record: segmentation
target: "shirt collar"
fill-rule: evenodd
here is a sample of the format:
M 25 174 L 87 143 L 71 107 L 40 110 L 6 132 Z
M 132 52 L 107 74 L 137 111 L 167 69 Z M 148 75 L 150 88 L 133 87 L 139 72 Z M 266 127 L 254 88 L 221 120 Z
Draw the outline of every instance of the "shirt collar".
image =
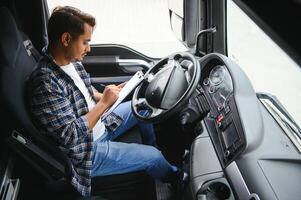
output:
M 42 48 L 42 54 L 48 59 L 52 62 L 57 65 L 52 55 L 50 53 L 49 55 L 48 45 L 46 45 L 46 46 Z

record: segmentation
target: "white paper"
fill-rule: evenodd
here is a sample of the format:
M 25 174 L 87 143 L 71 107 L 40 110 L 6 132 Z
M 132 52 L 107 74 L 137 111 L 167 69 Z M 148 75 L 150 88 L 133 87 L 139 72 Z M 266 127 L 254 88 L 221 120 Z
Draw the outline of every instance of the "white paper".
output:
M 115 103 L 102 115 L 102 119 L 106 118 L 125 98 L 132 92 L 143 79 L 144 78 L 143 73 L 142 71 L 137 71 L 132 77 L 125 85 L 119 93 L 119 96 Z

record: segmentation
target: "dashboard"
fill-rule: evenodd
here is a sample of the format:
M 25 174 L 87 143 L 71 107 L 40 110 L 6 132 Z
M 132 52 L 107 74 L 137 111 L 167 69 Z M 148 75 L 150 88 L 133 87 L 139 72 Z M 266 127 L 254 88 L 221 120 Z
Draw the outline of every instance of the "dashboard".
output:
M 200 84 L 199 88 L 201 89 L 205 96 L 207 101 L 210 106 L 210 112 L 208 116 L 205 120 L 207 125 L 210 130 L 210 135 L 215 145 L 216 150 L 220 160 L 223 167 L 227 166 L 233 159 L 238 156 L 240 152 L 244 149 L 245 145 L 244 130 L 243 132 L 240 120 L 237 110 L 235 101 L 233 97 L 234 93 L 233 82 L 230 73 L 225 65 L 221 62 L 217 60 L 212 60 L 207 63 L 203 69 L 204 72 L 201 78 Z
M 279 124 L 273 117 L 261 100 L 257 96 L 250 81 L 246 75 L 238 65 L 228 58 L 222 55 L 213 53 L 205 56 L 199 59 L 202 70 L 201 78 L 197 90 L 202 98 L 199 99 L 201 105 L 208 105 L 209 111 L 202 120 L 198 121 L 196 127 L 203 127 L 203 129 L 198 128 L 199 131 L 191 146 L 190 161 L 191 190 L 194 199 L 241 199 L 245 200 L 274 199 L 296 200 L 300 199 L 301 191 L 294 185 L 300 185 L 301 175 L 301 159 L 300 154 Z

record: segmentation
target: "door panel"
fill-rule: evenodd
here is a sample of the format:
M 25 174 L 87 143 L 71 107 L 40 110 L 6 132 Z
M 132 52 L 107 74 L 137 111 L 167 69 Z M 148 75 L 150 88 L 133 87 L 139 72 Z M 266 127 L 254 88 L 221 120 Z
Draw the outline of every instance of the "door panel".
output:
M 125 75 L 132 75 L 136 72 L 140 70 L 145 71 L 150 67 L 149 63 L 143 60 L 139 59 L 121 59 L 117 56 L 91 56 L 87 55 L 83 63 L 87 71 L 94 77 L 120 76 Z
M 150 58 L 136 51 L 125 46 L 119 45 L 99 45 L 91 47 L 91 52 L 86 56 L 82 62 L 86 70 L 91 76 L 92 83 L 96 89 L 102 91 L 103 87 L 102 84 L 106 85 L 109 84 L 117 84 L 121 83 L 130 79 L 133 74 L 140 70 L 141 71 L 145 72 L 152 66 L 156 59 Z

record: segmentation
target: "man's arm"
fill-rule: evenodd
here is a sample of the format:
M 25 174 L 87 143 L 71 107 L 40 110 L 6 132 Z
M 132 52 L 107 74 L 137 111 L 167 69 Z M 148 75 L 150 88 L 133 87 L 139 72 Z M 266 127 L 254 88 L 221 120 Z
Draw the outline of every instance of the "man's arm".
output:
M 87 137 L 87 133 L 89 132 L 88 121 L 85 115 L 77 117 L 73 110 L 72 106 L 69 100 L 63 94 L 59 87 L 55 87 L 49 82 L 46 81 L 38 87 L 34 89 L 31 95 L 30 105 L 31 111 L 36 121 L 40 126 L 64 145 L 75 144 L 82 138 Z

